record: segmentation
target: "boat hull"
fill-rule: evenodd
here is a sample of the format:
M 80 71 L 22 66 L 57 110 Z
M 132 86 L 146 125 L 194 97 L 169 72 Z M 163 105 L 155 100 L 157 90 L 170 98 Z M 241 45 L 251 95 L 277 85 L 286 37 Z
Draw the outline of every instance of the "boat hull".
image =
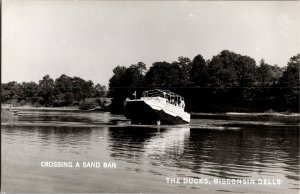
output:
M 190 115 L 187 113 L 177 108 L 173 105 L 165 104 L 167 103 L 160 100 L 162 99 L 157 99 L 155 100 L 151 99 L 149 100 L 145 99 L 139 100 L 133 100 L 125 101 L 125 118 L 130 119 L 132 124 L 182 124 L 189 123 L 190 119 Z

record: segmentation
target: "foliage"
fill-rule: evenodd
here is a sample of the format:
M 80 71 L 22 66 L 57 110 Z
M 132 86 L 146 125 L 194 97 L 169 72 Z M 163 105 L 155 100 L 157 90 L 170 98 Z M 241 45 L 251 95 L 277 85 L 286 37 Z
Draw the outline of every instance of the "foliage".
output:
M 102 97 L 106 97 L 107 95 L 107 87 L 105 86 L 99 85 L 101 84 L 96 84 L 95 87 L 95 97 L 99 97 L 98 98 Z
M 38 84 L 34 82 L 24 82 L 21 84 L 14 82 L 10 82 L 5 84 L 1 84 L 1 102 L 4 103 L 17 100 L 19 105 L 24 104 L 28 104 L 38 106 L 63 106 L 78 105 L 84 102 L 86 98 L 96 97 L 97 98 L 103 97 L 107 95 L 107 91 L 106 86 L 99 85 L 98 83 L 95 87 L 92 81 L 87 81 L 79 77 L 70 77 L 64 74 L 63 74 L 54 81 L 49 75 L 46 75 L 40 80 Z
M 123 66 L 117 66 L 113 71 L 114 75 L 112 77 L 109 81 L 109 86 L 110 90 L 109 92 L 109 96 L 113 98 L 112 105 L 111 107 L 112 111 L 121 109 L 119 107 L 123 107 L 123 103 L 126 97 L 130 96 L 136 91 L 140 94 L 145 83 L 145 78 L 144 73 L 146 70 L 146 66 L 143 62 L 139 62 L 136 64 L 134 64 L 127 68 Z
M 178 62 L 174 62 L 178 64 L 179 68 L 179 72 L 180 86 L 183 87 L 187 87 L 190 82 L 191 66 L 192 68 L 191 61 L 189 58 L 186 57 L 182 57 L 182 56 L 178 58 Z
M 211 86 L 218 87 L 248 87 L 253 85 L 255 81 L 255 70 L 256 65 L 255 60 L 247 56 L 243 56 L 227 50 L 223 50 L 219 55 L 213 57 L 211 61 L 209 62 L 208 66 L 209 82 Z
M 282 75 L 282 69 L 277 66 L 278 65 L 273 66 L 266 63 L 265 62 L 263 58 L 260 62 L 260 65 L 257 69 L 257 76 L 256 78 L 259 82 L 261 86 L 270 86 L 278 83 L 279 79 Z
M 32 82 L 24 82 L 22 83 L 12 82 L 1 84 L 1 103 L 17 102 L 23 104 L 29 104 L 37 106 L 62 106 L 78 105 L 85 110 L 97 105 L 86 101 L 87 98 L 99 98 L 108 96 L 113 98 L 110 108 L 114 111 L 119 111 L 123 109 L 123 103 L 126 98 L 140 97 L 143 91 L 152 88 L 158 88 L 167 89 L 177 93 L 185 97 L 186 103 L 186 107 L 188 111 L 259 111 L 273 110 L 288 111 L 299 111 L 299 80 L 300 54 L 291 57 L 286 67 L 281 68 L 276 65 L 269 65 L 262 59 L 257 67 L 255 60 L 248 56 L 241 55 L 228 50 L 224 50 L 217 55 L 206 61 L 201 55 L 197 55 L 191 60 L 186 57 L 179 57 L 178 60 L 171 63 L 165 61 L 161 62 L 153 62 L 148 71 L 144 62 L 139 62 L 128 67 L 118 66 L 113 69 L 113 75 L 109 81 L 109 93 L 105 85 L 95 84 L 90 80 L 87 81 L 79 77 L 70 77 L 64 74 L 54 80 L 49 75 L 45 75 L 38 83 Z
M 110 96 L 114 98 L 111 106 L 116 110 L 122 110 L 124 101 L 126 97 L 131 97 L 135 90 L 139 96 L 143 91 L 152 88 L 169 89 L 184 96 L 187 103 L 187 110 L 192 111 L 232 111 L 236 110 L 241 111 L 264 111 L 269 109 L 280 110 L 299 110 L 299 108 L 290 108 L 294 106 L 300 107 L 295 103 L 299 101 L 299 55 L 291 58 L 287 68 L 280 68 L 276 65 L 273 66 L 266 63 L 263 59 L 258 67 L 253 58 L 235 53 L 227 50 L 224 50 L 210 60 L 205 61 L 202 55 L 196 55 L 192 61 L 186 57 L 179 57 L 178 60 L 171 63 L 165 61 L 161 62 L 154 62 L 145 75 L 141 71 L 137 71 L 137 66 L 133 65 L 128 68 L 118 66 L 113 70 L 114 74 L 110 80 L 109 86 Z
M 284 71 L 282 76 L 279 81 L 279 85 L 281 89 L 282 99 L 284 104 L 289 107 L 293 110 L 299 111 L 299 78 L 300 58 L 300 54 L 298 54 L 292 57 L 291 57 L 289 62 L 288 63 L 286 71 Z
M 191 65 L 190 80 L 194 86 L 198 86 L 203 87 L 208 85 L 207 80 L 208 80 L 208 76 L 207 67 L 208 69 L 206 62 L 202 56 L 203 55 L 197 55 L 193 60 Z
M 179 85 L 180 83 L 180 69 L 178 63 L 171 63 L 171 64 L 167 62 L 155 62 L 150 68 L 148 72 L 146 73 L 145 77 L 146 85 L 149 87 L 160 87 L 164 88 L 169 87 L 174 87 Z
M 81 104 L 80 104 L 79 108 L 82 110 L 90 110 L 95 108 L 100 105 L 96 104 L 98 103 L 92 102 L 85 102 Z

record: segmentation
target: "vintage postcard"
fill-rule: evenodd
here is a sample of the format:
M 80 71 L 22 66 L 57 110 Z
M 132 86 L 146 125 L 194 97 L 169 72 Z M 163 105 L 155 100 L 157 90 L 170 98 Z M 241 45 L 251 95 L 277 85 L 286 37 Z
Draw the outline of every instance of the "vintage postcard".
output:
M 299 78 L 300 56 L 300 1 L 153 1 L 53 0 L 2 0 L 1 115 L 1 193 L 299 193 L 300 166 L 299 151 Z

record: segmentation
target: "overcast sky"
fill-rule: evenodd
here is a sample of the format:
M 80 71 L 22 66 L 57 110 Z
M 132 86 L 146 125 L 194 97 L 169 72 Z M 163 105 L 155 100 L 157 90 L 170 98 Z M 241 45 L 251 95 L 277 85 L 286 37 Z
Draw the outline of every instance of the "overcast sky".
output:
M 179 56 L 185 56 L 191 59 L 199 53 L 206 59 L 210 59 L 225 49 L 255 58 L 257 64 L 263 57 L 267 63 L 274 65 L 285 66 L 290 57 L 300 52 L 300 6 L 299 1 L 256 1 L 252 2 L 240 1 L 192 1 L 166 1 L 162 2 L 154 1 L 86 1 L 46 0 L 42 1 L 10 0 L 3 0 L 2 8 L 2 82 L 15 81 L 19 82 L 40 80 L 44 75 L 48 74 L 54 79 L 63 74 L 80 77 L 87 80 L 106 85 L 113 74 L 112 69 L 118 65 L 127 66 L 142 61 L 149 67 L 156 61 L 164 61 L 171 62 L 176 61 Z

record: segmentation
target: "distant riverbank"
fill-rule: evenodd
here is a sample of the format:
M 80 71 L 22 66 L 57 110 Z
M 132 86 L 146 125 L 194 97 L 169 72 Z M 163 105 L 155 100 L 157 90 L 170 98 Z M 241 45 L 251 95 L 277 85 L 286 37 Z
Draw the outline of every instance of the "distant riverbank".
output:
M 252 113 L 232 112 L 229 112 L 225 113 L 191 113 L 191 118 L 194 119 L 202 119 L 223 120 L 237 120 L 235 119 L 246 121 L 277 121 L 287 123 L 299 123 L 300 121 L 300 115 L 299 113 L 281 112 L 272 112 L 256 113 Z
M 78 111 L 82 111 L 84 110 L 80 110 L 78 106 L 62 107 L 38 107 L 28 106 L 24 106 L 12 107 L 7 105 L 3 105 L 2 104 L 1 109 L 7 110 L 18 111 L 49 111 Z
M 278 117 L 299 117 L 300 115 L 299 113 L 281 112 L 266 112 L 260 113 L 256 112 L 250 113 L 239 112 L 235 112 L 217 113 L 202 113 L 192 112 L 191 115 L 195 116 L 193 117 L 211 116 L 223 116 L 221 115 L 233 117 L 236 116 L 254 117 L 267 117 L 271 116 Z
M 236 112 L 214 113 L 210 113 L 194 112 L 190 112 L 191 116 L 191 118 L 208 119 L 218 119 L 237 118 L 271 118 L 269 117 L 278 118 L 294 118 L 298 119 L 300 118 L 300 114 L 298 113 L 284 112 L 265 112 L 261 113 L 257 112 L 248 113 L 242 112 Z M 95 110 L 80 110 L 78 106 L 58 107 L 40 107 L 26 106 L 22 106 L 12 107 L 8 105 L 3 105 L 2 104 L 1 109 L 7 110 L 18 111 L 62 111 L 80 112 L 93 111 Z

